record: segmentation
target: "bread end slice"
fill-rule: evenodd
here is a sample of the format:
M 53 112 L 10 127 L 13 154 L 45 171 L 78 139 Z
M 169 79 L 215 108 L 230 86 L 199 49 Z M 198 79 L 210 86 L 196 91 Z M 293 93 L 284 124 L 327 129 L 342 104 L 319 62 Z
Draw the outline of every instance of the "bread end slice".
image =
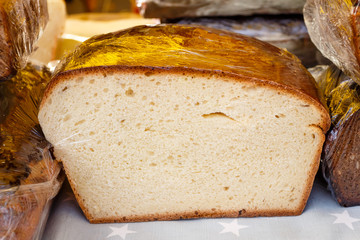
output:
M 237 217 L 299 215 L 306 205 L 318 167 L 325 132 L 329 126 L 329 116 L 320 103 L 295 89 L 271 82 L 245 78 L 223 72 L 194 70 L 183 68 L 161 68 L 112 66 L 81 69 L 61 73 L 52 81 L 46 92 L 40 108 L 39 120 L 47 139 L 53 144 L 55 156 L 63 162 L 69 180 L 79 203 L 89 221 L 93 223 L 108 222 L 127 222 L 180 219 L 207 217 Z

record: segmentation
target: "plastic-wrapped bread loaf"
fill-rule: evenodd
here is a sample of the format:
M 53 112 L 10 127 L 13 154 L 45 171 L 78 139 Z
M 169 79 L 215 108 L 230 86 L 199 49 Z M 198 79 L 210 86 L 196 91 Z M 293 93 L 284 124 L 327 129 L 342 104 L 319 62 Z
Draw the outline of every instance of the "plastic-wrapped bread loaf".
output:
M 250 36 L 269 43 L 278 47 L 286 49 L 297 56 L 306 67 L 312 67 L 316 65 L 328 63 L 328 60 L 324 58 L 311 41 L 304 23 L 302 15 L 295 15 L 291 16 L 287 15 L 282 15 L 278 16 L 268 16 L 226 17 L 213 17 L 170 19 L 163 20 L 163 22 L 167 22 L 180 24 L 199 25 L 233 32 Z
M 16 74 L 16 70 L 23 68 L 26 64 L 27 58 L 33 50 L 34 44 L 47 23 L 48 17 L 47 4 L 46 0 L 4 0 L 0 2 L 0 79 L 11 74 Z
M 304 15 L 305 23 L 308 29 L 311 39 L 315 45 L 321 52 L 325 56 L 346 74 L 359 84 L 360 84 L 360 50 L 359 45 L 360 41 L 359 34 L 360 32 L 359 25 L 360 27 L 358 1 L 346 0 L 334 0 L 330 1 L 324 0 L 308 0 L 304 8 Z
M 360 204 L 360 191 L 359 187 L 360 183 L 360 94 L 360 86 L 336 67 L 332 66 L 324 71 L 317 79 L 321 90 L 324 94 L 331 116 L 332 122 L 332 126 L 327 136 L 322 155 L 322 168 L 323 174 L 328 183 L 329 188 L 338 202 L 343 206 L 352 206 Z
M 61 160 L 77 200 L 89 221 L 94 223 L 163 220 L 205 217 L 271 216 L 300 214 L 303 210 L 311 190 L 315 174 L 318 169 L 324 135 L 330 124 L 329 116 L 319 99 L 315 81 L 295 56 L 269 44 L 246 36 L 204 27 L 192 27 L 180 25 L 159 25 L 154 27 L 140 26 L 91 38 L 62 60 L 44 95 L 39 112 L 39 121 L 46 137 L 54 146 L 54 155 Z
M 274 0 L 270 1 L 266 0 L 244 0 L 240 1 L 236 0 L 165 0 L 137 0 L 137 4 L 140 9 L 140 12 L 147 18 L 171 18 L 192 17 L 215 16 L 227 16 L 242 15 L 265 14 L 301 13 L 306 0 Z
M 51 145 L 46 141 L 39 126 L 37 118 L 38 109 L 40 98 L 46 85 L 50 78 L 51 74 L 46 68 L 41 69 L 28 64 L 24 69 L 20 71 L 12 78 L 0 81 L 0 202 L 0 239 L 32 240 L 41 238 L 41 233 L 45 226 L 51 200 L 56 195 L 60 188 L 62 181 L 62 175 L 58 176 L 61 169 L 60 164 L 53 160 L 50 149 Z
M 49 20 L 45 28 L 43 33 L 35 45 L 34 50 L 30 57 L 31 61 L 35 60 L 43 64 L 46 64 L 51 61 L 55 59 L 56 55 L 56 51 L 57 49 L 60 36 L 63 34 L 65 26 L 66 18 L 66 5 L 64 0 L 47 0 Z

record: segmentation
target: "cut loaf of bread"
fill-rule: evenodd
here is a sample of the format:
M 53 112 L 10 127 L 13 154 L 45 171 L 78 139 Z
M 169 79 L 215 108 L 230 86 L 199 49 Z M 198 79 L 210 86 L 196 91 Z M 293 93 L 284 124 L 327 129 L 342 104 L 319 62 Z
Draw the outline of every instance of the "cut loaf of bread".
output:
M 171 26 L 141 27 L 101 36 L 86 42 L 62 63 L 57 74 L 49 85 L 44 96 L 39 113 L 39 120 L 46 137 L 53 145 L 55 157 L 63 162 L 66 173 L 80 205 L 89 221 L 94 223 L 163 220 L 205 217 L 269 216 L 300 214 L 303 210 L 311 190 L 315 174 L 318 168 L 324 133 L 329 128 L 329 118 L 327 112 L 316 97 L 316 89 L 313 80 L 299 62 L 288 53 L 254 39 L 215 30 L 170 25 Z M 179 65 L 178 55 L 185 49 L 191 49 L 189 60 L 185 55 L 182 61 L 196 61 L 187 67 Z M 233 63 L 237 70 L 227 69 L 223 71 L 213 69 L 222 66 L 221 55 Z M 224 46 L 236 45 L 241 51 L 226 49 L 216 50 L 215 41 Z M 196 48 L 205 61 L 212 61 L 207 70 L 197 59 Z M 153 67 L 147 59 L 152 48 L 159 58 L 153 58 Z M 121 59 L 113 55 L 115 45 L 122 49 Z M 168 51 L 158 53 L 160 46 Z M 261 73 L 270 77 L 256 78 Z M 179 45 L 174 52 L 174 40 Z M 95 62 L 96 54 L 103 57 Z M 259 65 L 250 65 L 251 60 Z M 265 71 L 274 68 L 274 73 Z

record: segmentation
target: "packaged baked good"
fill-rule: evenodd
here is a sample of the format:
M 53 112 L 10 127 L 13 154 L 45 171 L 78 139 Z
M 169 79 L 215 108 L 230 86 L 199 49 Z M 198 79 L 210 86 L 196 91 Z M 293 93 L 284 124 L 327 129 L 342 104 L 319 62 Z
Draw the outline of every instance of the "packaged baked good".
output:
M 328 187 L 341 206 L 354 206 L 360 204 L 360 191 L 359 187 L 360 171 L 360 113 L 360 86 L 354 81 L 335 66 L 333 65 L 324 69 L 320 69 L 321 73 L 316 78 L 323 93 L 329 109 L 331 117 L 332 125 L 325 142 L 322 155 L 322 169 L 323 175 L 328 183 Z
M 33 52 L 34 45 L 44 28 L 48 20 L 47 4 L 46 0 L 4 0 L 0 2 L 0 78 L 3 78 L 11 74 L 16 74 L 16 70 L 25 67 L 28 57 Z
M 30 56 L 30 61 L 36 61 L 44 65 L 48 64 L 50 61 L 55 60 L 57 49 L 59 42 L 59 40 L 64 31 L 65 27 L 66 17 L 66 5 L 64 0 L 47 0 L 49 20 L 45 28 L 43 33 L 35 45 L 34 50 Z
M 45 226 L 48 213 L 51 201 L 59 190 L 64 176 L 59 175 L 61 168 L 60 164 L 53 159 L 51 151 L 51 146 L 45 139 L 38 122 L 37 117 L 39 102 L 45 87 L 50 78 L 51 74 L 47 68 L 40 68 L 28 64 L 24 69 L 20 71 L 13 77 L 0 81 L 0 202 L 0 239 L 40 239 L 42 231 Z
M 44 94 L 39 113 L 39 121 L 46 137 L 54 145 L 54 155 L 61 160 L 78 202 L 89 221 L 93 223 L 163 220 L 206 217 L 219 217 L 296 215 L 302 213 L 311 190 L 315 174 L 318 169 L 324 136 L 330 124 L 328 113 L 321 103 L 315 81 L 295 56 L 272 45 L 250 37 L 210 28 L 179 25 L 159 25 L 155 26 L 140 26 L 91 38 L 80 45 L 59 64 L 56 73 Z
M 275 0 L 271 1 L 265 0 L 241 0 L 243 1 L 231 0 L 224 1 L 222 0 L 138 0 L 136 1 L 142 15 L 147 18 L 171 18 L 192 17 L 215 16 L 228 16 L 241 15 L 264 14 L 270 14 L 301 13 L 306 0 Z
M 240 16 L 232 17 L 209 17 L 193 18 L 171 19 L 161 20 L 166 23 L 172 23 L 194 25 L 199 25 L 233 32 L 250 36 L 269 43 L 281 48 L 285 49 L 294 54 L 298 57 L 306 67 L 312 67 L 319 64 L 324 64 L 328 62 L 328 60 L 324 58 L 311 41 L 304 23 L 302 15 L 290 15 L 264 16 L 248 16 L 244 17 Z
M 325 57 L 329 59 L 348 76 L 352 78 L 355 82 L 360 83 L 360 66 L 359 61 L 360 57 L 359 44 L 360 43 L 359 36 L 359 18 L 358 1 L 346 0 L 335 0 L 331 1 L 323 0 L 308 0 L 304 8 L 304 19 L 312 41 Z

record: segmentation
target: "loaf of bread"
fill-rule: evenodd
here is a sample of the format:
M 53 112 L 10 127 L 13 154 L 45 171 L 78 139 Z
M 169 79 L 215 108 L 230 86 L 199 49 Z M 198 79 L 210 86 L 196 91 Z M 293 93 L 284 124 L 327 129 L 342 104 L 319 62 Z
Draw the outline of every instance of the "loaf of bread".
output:
M 86 41 L 62 61 L 46 90 L 40 106 L 39 121 L 46 138 L 53 144 L 55 157 L 63 162 L 67 176 L 78 201 L 87 218 L 93 223 L 162 220 L 208 217 L 299 215 L 303 210 L 311 190 L 315 174 L 318 169 L 324 135 L 330 124 L 328 113 L 320 102 L 314 80 L 296 57 L 285 51 L 258 40 L 229 32 L 207 28 L 176 25 L 159 25 L 151 27 L 142 26 L 94 37 Z
M 64 0 L 47 0 L 49 20 L 45 28 L 43 33 L 39 39 L 36 43 L 34 48 L 34 52 L 30 56 L 30 60 L 35 60 L 40 63 L 45 64 L 55 59 L 60 36 L 63 34 L 65 26 L 66 18 L 66 5 Z
M 308 0 L 304 7 L 304 18 L 311 40 L 324 56 L 330 60 L 348 76 L 360 85 L 360 83 L 360 15 L 358 1 L 342 0 L 334 0 L 330 1 L 326 0 Z
M 218 17 L 187 18 L 177 19 L 170 19 L 162 20 L 163 22 L 172 23 L 192 25 L 198 25 L 220 29 L 242 34 L 253 37 L 263 41 L 267 42 L 280 48 L 285 48 L 300 59 L 305 67 L 312 67 L 319 64 L 324 64 L 328 62 L 321 54 L 310 40 L 302 15 L 285 15 L 275 16 L 271 15 L 269 16 L 254 16 Z
M 51 157 L 50 144 L 45 140 L 38 123 L 37 116 L 40 99 L 46 85 L 50 78 L 51 74 L 46 68 L 39 68 L 28 64 L 24 69 L 20 71 L 13 77 L 6 80 L 0 81 L 0 214 L 0 239 L 10 239 L 25 240 L 40 239 L 42 230 L 44 229 L 51 201 L 59 190 L 63 179 L 59 173 L 62 166 Z
M 244 0 L 239 1 L 237 0 L 175 0 L 136 0 L 142 14 L 147 18 L 171 18 L 192 17 L 215 16 L 229 16 L 242 15 L 265 14 L 286 14 L 301 13 L 306 0 Z
M 34 45 L 45 26 L 47 22 L 48 18 L 47 4 L 46 0 L 4 0 L 0 2 L 0 78 L 3 78 L 11 74 L 16 74 L 16 70 L 23 68 L 26 64 L 28 56 L 33 52 Z
M 321 89 L 323 92 L 330 111 L 332 122 L 331 128 L 327 135 L 322 155 L 322 167 L 323 175 L 327 181 L 330 190 L 341 206 L 349 206 L 360 205 L 360 148 L 360 86 L 333 65 L 324 71 L 317 79 Z

